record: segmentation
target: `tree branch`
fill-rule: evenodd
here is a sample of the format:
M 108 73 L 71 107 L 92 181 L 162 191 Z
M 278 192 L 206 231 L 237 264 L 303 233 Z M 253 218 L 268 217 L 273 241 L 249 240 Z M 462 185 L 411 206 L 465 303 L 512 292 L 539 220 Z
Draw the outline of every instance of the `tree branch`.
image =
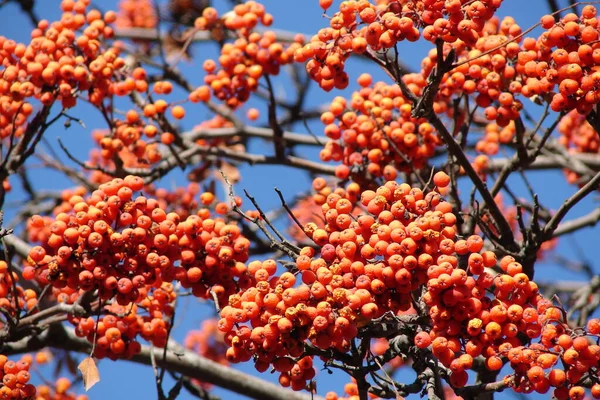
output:
M 253 398 L 264 400 L 323 400 L 323 397 L 288 390 L 280 386 L 246 374 L 237 370 L 222 365 L 186 349 L 174 341 L 170 339 L 165 359 L 162 358 L 163 349 L 143 345 L 140 354 L 133 357 L 130 361 L 146 365 L 151 365 L 151 358 L 153 353 L 158 366 L 166 368 L 170 371 L 213 384 L 236 393 Z M 67 328 L 59 324 L 54 324 L 40 335 L 25 338 L 17 342 L 5 343 L 2 354 L 16 354 L 38 350 L 48 346 L 55 348 L 87 354 L 91 352 L 92 344 L 85 339 L 77 337 L 71 328 Z

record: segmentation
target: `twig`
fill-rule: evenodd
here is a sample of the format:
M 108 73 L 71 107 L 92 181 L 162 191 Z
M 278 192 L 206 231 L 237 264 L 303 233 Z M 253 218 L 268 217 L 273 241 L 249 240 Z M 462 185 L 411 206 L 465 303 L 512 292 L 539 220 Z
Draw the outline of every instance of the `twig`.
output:
M 246 196 L 253 204 L 259 213 L 259 217 L 253 218 L 247 215 L 237 204 L 235 200 L 235 196 L 233 190 L 233 186 L 229 181 L 225 174 L 221 172 L 222 177 L 229 188 L 228 196 L 230 197 L 233 211 L 237 213 L 246 220 L 256 225 L 267 237 L 270 242 L 270 246 L 276 248 L 294 260 L 297 258 L 300 253 L 300 249 L 285 239 L 271 224 L 265 214 L 257 203 L 256 200 L 245 191 Z M 265 225 L 266 222 L 280 240 L 277 240 L 269 231 Z
M 542 242 L 549 239 L 553 236 L 554 231 L 558 228 L 559 224 L 569 211 L 573 207 L 590 193 L 595 190 L 600 186 L 600 171 L 593 178 L 573 195 L 569 199 L 565 200 L 563 204 L 555 214 L 545 226 L 540 236 Z
M 309 234 L 305 232 L 304 227 L 297 218 L 286 202 L 284 197 L 282 193 L 279 189 L 275 187 L 274 189 L 278 195 L 282 204 L 282 205 L 289 215 L 304 234 L 311 240 L 312 240 L 312 238 Z
M 553 238 L 561 236 L 580 230 L 581 228 L 595 226 L 600 220 L 600 207 L 594 210 L 588 214 L 578 218 L 568 221 L 562 223 L 558 225 L 552 234 Z
M 265 74 L 265 79 L 267 83 L 269 95 L 268 116 L 269 124 L 273 132 L 273 138 L 275 153 L 275 158 L 281 160 L 285 160 L 285 145 L 283 137 L 283 131 L 277 120 L 277 115 L 276 110 L 277 104 L 276 104 L 274 92 L 271 80 L 268 74 Z

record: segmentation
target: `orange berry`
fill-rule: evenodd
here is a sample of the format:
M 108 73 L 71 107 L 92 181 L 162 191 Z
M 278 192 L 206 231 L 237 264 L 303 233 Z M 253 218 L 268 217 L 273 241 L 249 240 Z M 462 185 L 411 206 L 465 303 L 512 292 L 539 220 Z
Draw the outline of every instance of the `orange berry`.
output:
M 255 108 L 250 108 L 247 112 L 247 118 L 251 121 L 255 121 L 259 118 L 260 114 L 260 112 Z
M 171 109 L 171 113 L 173 117 L 177 119 L 181 119 L 184 118 L 185 114 L 185 109 L 181 106 L 177 105 L 179 106 L 175 106 Z
M 434 176 L 433 179 L 433 183 L 438 187 L 442 188 L 447 187 L 450 183 L 450 178 L 446 173 L 442 171 L 438 171 Z

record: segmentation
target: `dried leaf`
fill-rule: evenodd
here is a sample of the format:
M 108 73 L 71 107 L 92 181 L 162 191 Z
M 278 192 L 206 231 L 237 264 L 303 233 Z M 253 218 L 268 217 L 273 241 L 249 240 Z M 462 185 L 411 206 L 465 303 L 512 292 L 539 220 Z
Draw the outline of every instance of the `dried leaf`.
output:
M 91 357 L 87 357 L 79 364 L 78 368 L 82 374 L 84 385 L 85 390 L 87 391 L 93 386 L 100 381 L 99 371 L 93 358 Z

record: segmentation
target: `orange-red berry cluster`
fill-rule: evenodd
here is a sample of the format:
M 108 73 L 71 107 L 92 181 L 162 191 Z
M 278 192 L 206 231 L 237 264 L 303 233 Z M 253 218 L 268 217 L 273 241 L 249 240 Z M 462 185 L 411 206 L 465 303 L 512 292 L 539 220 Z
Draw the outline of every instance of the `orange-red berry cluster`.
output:
M 600 398 L 600 387 L 595 376 L 589 374 L 600 362 L 600 348 L 594 339 L 600 332 L 600 320 L 596 319 L 589 320 L 586 328 L 573 330 L 565 323 L 564 310 L 554 307 L 548 300 L 538 302 L 537 309 L 539 315 L 538 320 L 542 327 L 541 332 L 536 334 L 541 338 L 539 343 L 535 343 L 525 347 L 521 346 L 505 350 L 504 355 L 510 363 L 511 368 L 515 371 L 512 377 L 515 391 L 527 393 L 534 391 L 542 393 L 546 393 L 551 387 L 555 388 L 553 394 L 556 399 L 583 399 L 585 395 L 585 389 L 580 385 L 583 378 L 592 377 L 591 395 L 595 398 Z
M 523 106 L 519 100 L 515 99 L 515 95 L 522 94 L 529 97 L 539 93 L 539 88 L 531 81 L 529 86 L 526 78 L 521 73 L 520 60 L 516 57 L 521 50 L 517 41 L 513 41 L 521 34 L 521 28 L 517 25 L 512 17 L 506 17 L 501 21 L 495 16 L 485 23 L 478 40 L 470 44 L 460 40 L 452 43 L 444 43 L 444 56 L 446 57 L 451 50 L 455 52 L 459 66 L 444 75 L 441 81 L 437 95 L 436 101 L 449 103 L 454 98 L 462 94 L 473 95 L 477 105 L 483 108 L 485 117 L 496 122 L 499 126 L 504 127 L 508 125 L 510 121 L 518 117 Z M 438 61 L 437 49 L 432 49 L 422 62 L 422 69 L 420 73 L 424 79 L 431 74 Z
M 567 149 L 571 152 L 578 153 L 587 153 L 596 154 L 600 152 L 600 139 L 597 133 L 591 125 L 586 120 L 585 116 L 577 113 L 576 111 L 572 111 L 563 116 L 558 125 L 558 129 L 561 135 L 559 138 L 559 142 Z
M 29 371 L 30 367 L 30 363 L 25 360 L 21 360 L 16 362 L 8 359 L 5 355 L 0 355 L 0 379 L 2 379 L 2 385 L 0 388 L 0 398 L 5 399 L 11 399 L 24 400 L 32 398 L 36 396 L 36 390 L 35 386 L 29 383 L 31 375 Z
M 473 43 L 478 39 L 485 22 L 490 19 L 503 0 L 481 0 L 475 1 L 453 0 L 430 0 L 403 2 L 392 0 L 380 0 L 373 3 L 367 0 L 341 1 L 338 11 L 330 18 L 330 27 L 321 29 L 304 47 L 296 52 L 296 61 L 303 62 L 310 60 L 307 64 L 307 70 L 313 79 L 325 90 L 346 87 L 348 80 L 344 68 L 345 61 L 351 53 L 359 54 L 370 52 L 384 51 L 394 47 L 397 43 L 406 40 L 416 42 L 421 36 L 420 28 L 425 39 L 434 42 L 439 38 L 447 42 L 453 42 L 459 39 L 467 43 Z M 332 1 L 321 0 L 321 5 L 325 10 L 331 6 Z
M 336 175 L 341 179 L 346 179 L 351 175 L 353 180 L 367 186 L 367 180 L 373 177 L 384 177 L 386 181 L 396 179 L 398 171 L 410 171 L 414 168 L 420 168 L 435 154 L 435 150 L 442 142 L 432 125 L 424 120 L 411 117 L 412 105 L 402 94 L 398 86 L 378 82 L 373 85 L 369 74 L 363 74 L 357 79 L 362 89 L 353 93 L 350 102 L 341 97 L 336 97 L 327 111 L 321 115 L 321 120 L 325 126 L 324 133 L 330 140 L 319 154 L 322 161 L 342 161 L 341 165 L 336 168 Z M 417 73 L 406 76 L 406 81 L 409 87 L 415 94 L 419 94 L 426 83 Z M 442 103 L 435 109 L 443 113 L 446 109 Z
M 475 95 L 477 105 L 484 108 L 485 117 L 503 127 L 518 117 L 523 106 L 516 96 L 522 95 L 536 101 L 548 102 L 553 111 L 567 111 L 575 109 L 582 114 L 588 114 L 600 100 L 598 90 L 600 75 L 595 69 L 600 59 L 599 31 L 596 7 L 587 4 L 582 10 L 580 15 L 569 13 L 557 21 L 550 15 L 542 16 L 540 24 L 544 30 L 540 36 L 521 38 L 521 29 L 511 17 L 504 18 L 501 23 L 495 17 L 485 24 L 480 38 L 474 43 L 460 41 L 444 44 L 446 53 L 452 48 L 457 53 L 459 66 L 446 74 L 440 86 L 439 96 L 448 99 L 460 93 Z M 422 74 L 426 77 L 437 63 L 437 51 L 433 50 L 423 62 Z
M 19 312 L 25 312 L 34 310 L 38 301 L 36 292 L 32 289 L 25 289 L 18 283 L 19 278 L 14 271 L 10 271 L 7 262 L 3 260 L 0 260 L 0 306 L 4 311 L 6 313 L 16 318 Z
M 90 153 L 90 159 L 91 165 L 96 165 L 107 168 L 114 168 L 113 158 L 118 155 L 118 157 L 123 163 L 123 167 L 134 168 L 143 168 L 160 161 L 162 157 L 157 143 L 149 143 L 142 138 L 145 136 L 149 139 L 154 138 L 158 132 L 157 128 L 152 125 L 147 125 L 141 121 L 135 112 L 131 112 L 127 114 L 132 116 L 133 120 L 123 121 L 116 119 L 114 122 L 114 128 L 112 132 L 105 130 L 96 130 L 92 132 L 93 139 L 98 145 L 100 149 L 93 149 Z
M 327 393 L 325 396 L 325 400 L 359 400 L 359 395 L 358 386 L 353 378 L 352 381 L 344 385 L 344 394 L 347 396 L 338 396 L 338 394 L 332 391 Z M 372 399 L 376 399 L 376 397 L 370 393 L 369 396 Z
M 237 290 L 237 284 L 248 284 L 248 279 L 243 278 L 250 242 L 242 236 L 238 226 L 226 223 L 222 218 L 211 218 L 209 209 L 202 209 L 184 219 L 176 213 L 165 211 L 156 199 L 133 195 L 144 188 L 142 178 L 129 176 L 124 179 L 115 179 L 102 185 L 85 199 L 81 196 L 73 196 L 69 201 L 74 209 L 70 212 L 58 214 L 49 225 L 42 217 L 33 217 L 30 225 L 38 230 L 37 236 L 44 239 L 41 246 L 36 246 L 30 251 L 29 259 L 32 264 L 24 269 L 24 276 L 28 279 L 36 278 L 43 284 L 50 283 L 57 287 L 69 287 L 73 289 L 98 290 L 101 299 L 109 299 L 115 296 L 118 303 L 123 305 L 136 301 L 145 285 L 159 284 L 177 279 L 186 288 L 191 288 L 195 295 L 206 298 L 210 297 L 211 287 L 226 301 L 227 295 Z M 237 277 L 242 277 L 240 282 L 233 281 Z
M 354 182 L 349 183 L 345 189 L 341 188 L 332 189 L 333 182 L 329 182 L 322 177 L 318 177 L 313 180 L 312 184 L 315 194 L 299 199 L 296 203 L 292 210 L 293 214 L 303 227 L 300 227 L 293 222 L 288 229 L 291 237 L 299 241 L 307 239 L 303 228 L 309 224 L 309 223 L 318 228 L 324 228 L 325 222 L 319 215 L 323 213 L 321 206 L 327 201 L 327 197 L 334 192 L 350 200 L 353 204 L 357 202 L 360 194 L 360 186 Z M 355 207 L 351 214 L 358 216 L 363 212 L 359 207 Z
M 152 0 L 119 0 L 119 12 L 116 20 L 115 25 L 121 28 L 154 28 L 158 21 L 154 4 Z
M 487 367 L 491 370 L 497 370 L 504 364 L 496 354 L 502 353 L 505 349 L 520 346 L 521 342 L 517 335 L 521 332 L 526 333 L 531 339 L 538 336 L 542 326 L 538 324 L 538 313 L 535 307 L 528 304 L 536 304 L 539 298 L 536 285 L 530 281 L 522 271 L 521 265 L 515 262 L 510 264 L 508 259 L 501 264 L 509 273 L 495 276 L 484 270 L 496 265 L 496 256 L 490 252 L 479 253 L 483 243 L 477 236 L 455 242 L 456 255 L 466 255 L 471 250 L 465 270 L 459 267 L 457 257 L 450 256 L 448 261 L 434 265 L 428 271 L 428 290 L 423 299 L 428 306 L 433 325 L 431 332 L 421 332 L 415 338 L 416 345 L 422 349 L 431 345 L 432 352 L 441 362 L 452 370 L 451 382 L 454 387 L 463 387 L 468 379 L 467 370 L 471 368 L 474 358 L 483 354 L 487 361 Z M 488 290 L 494 287 L 496 298 L 492 300 L 486 296 Z
M 0 36 L 0 138 L 4 138 L 12 134 L 19 136 L 24 132 L 27 120 L 33 113 L 35 100 L 48 107 L 57 100 L 61 101 L 64 108 L 75 106 L 77 96 L 86 92 L 91 103 L 98 105 L 109 94 L 113 74 L 124 65 L 124 60 L 118 57 L 118 50 L 104 48 L 102 41 L 113 36 L 113 29 L 108 25 L 115 21 L 117 14 L 109 11 L 103 15 L 97 10 L 87 11 L 90 0 L 62 0 L 61 7 L 63 11 L 61 20 L 51 23 L 45 20 L 39 22 L 38 27 L 32 31 L 30 44 L 17 43 L 13 40 Z
M 4 355 L 0 355 L 0 377 L 1 381 L 0 390 L 0 399 L 6 400 L 10 399 L 21 400 L 28 400 L 32 399 L 43 400 L 88 400 L 87 395 L 76 395 L 69 391 L 72 386 L 72 382 L 68 379 L 63 377 L 59 378 L 54 382 L 36 386 L 30 383 L 31 374 L 30 369 L 34 361 L 39 364 L 44 364 L 47 360 L 47 355 L 43 353 L 38 353 L 35 358 L 28 354 L 23 355 L 19 361 L 10 360 Z
M 346 353 L 360 328 L 387 311 L 400 312 L 411 309 L 411 293 L 426 283 L 428 269 L 433 263 L 445 261 L 454 250 L 455 226 L 456 219 L 448 203 L 442 201 L 440 194 L 434 191 L 425 194 L 420 189 L 391 181 L 375 190 L 362 191 L 360 201 L 369 213 L 356 217 L 352 215 L 354 204 L 340 190 L 328 195 L 322 209 L 326 224 L 324 228 L 319 228 L 314 224 L 307 224 L 305 231 L 321 249 L 320 256 L 316 257 L 312 248 L 304 248 L 295 263 L 298 273 L 287 272 L 276 276 L 276 263 L 272 260 L 250 262 L 248 272 L 254 275 L 257 284 L 238 295 L 230 296 L 228 305 L 222 309 L 219 329 L 226 332 L 225 341 L 231 346 L 227 353 L 232 362 L 249 360 L 254 354 L 257 370 L 265 370 L 270 363 L 281 375 L 280 381 L 289 382 L 293 389 L 303 389 L 314 372 L 295 363 L 302 354 L 305 339 L 320 349 L 334 348 Z M 439 175 L 437 181 L 447 185 L 449 180 Z
M 586 121 L 585 116 L 580 114 L 575 111 L 571 111 L 564 116 L 559 123 L 558 130 L 560 134 L 559 141 L 569 152 L 574 154 L 581 153 L 598 154 L 600 151 L 600 137 L 594 128 Z M 582 185 L 586 182 L 581 182 L 580 175 L 571 170 L 565 169 L 567 181 L 572 184 L 578 183 Z
M 139 353 L 141 346 L 137 340 L 138 336 L 158 347 L 164 347 L 168 338 L 168 331 L 170 327 L 170 319 L 173 315 L 176 294 L 172 284 L 163 282 L 159 285 L 147 285 L 139 290 L 139 295 L 135 303 L 123 306 L 113 303 L 104 307 L 98 320 L 92 317 L 82 317 L 68 316 L 68 321 L 75 326 L 75 332 L 77 336 L 86 337 L 90 342 L 95 343 L 94 352 L 94 357 L 101 359 L 107 357 L 114 360 L 123 358 L 127 359 Z M 73 304 L 84 294 L 84 290 L 76 290 L 66 287 L 64 288 L 53 288 L 53 294 L 59 303 Z
M 272 16 L 266 12 L 263 5 L 254 1 L 250 1 L 236 5 L 231 12 L 220 17 L 215 9 L 211 7 L 204 9 L 202 16 L 196 20 L 195 25 L 197 29 L 206 30 L 214 30 L 219 27 L 228 32 L 235 31 L 238 37 L 233 43 L 227 43 L 222 46 L 221 53 L 217 61 L 210 59 L 204 61 L 203 68 L 207 73 L 204 81 L 216 97 L 234 109 L 248 100 L 250 96 L 258 87 L 258 82 L 263 75 L 278 75 L 281 66 L 294 62 L 294 53 L 304 39 L 300 35 L 295 42 L 285 45 L 277 40 L 277 35 L 271 31 L 260 33 L 252 31 L 259 24 L 269 26 L 272 22 Z M 208 92 L 207 86 L 198 88 L 192 95 L 191 99 L 206 100 Z
M 37 391 L 35 399 L 38 400 L 88 400 L 88 395 L 77 395 L 70 391 L 73 385 L 72 381 L 65 377 L 59 377 L 55 382 L 43 384 L 36 387 Z
M 496 123 L 490 123 L 486 124 L 482 138 L 478 140 L 475 146 L 475 150 L 480 153 L 490 156 L 496 155 L 499 151 L 501 145 L 506 145 L 512 142 L 516 132 L 514 122 L 511 121 L 507 126 L 503 127 L 500 126 Z

